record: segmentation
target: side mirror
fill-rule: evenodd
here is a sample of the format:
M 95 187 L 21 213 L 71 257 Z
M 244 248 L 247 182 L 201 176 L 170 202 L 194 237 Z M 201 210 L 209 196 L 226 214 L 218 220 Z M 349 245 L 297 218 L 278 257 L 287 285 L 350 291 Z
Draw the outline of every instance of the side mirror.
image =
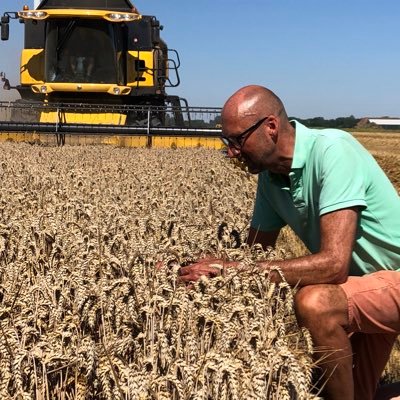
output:
M 158 45 L 160 42 L 160 24 L 159 22 L 155 17 L 152 21 L 151 25 L 152 31 L 152 41 L 153 45 Z
M 10 90 L 11 88 L 11 86 L 8 79 L 7 79 L 5 74 L 4 72 L 0 72 L 0 81 L 4 82 L 3 89 L 6 90 Z
M 10 83 L 8 79 L 5 79 L 4 82 L 3 89 L 6 90 L 10 90 L 11 88 L 11 87 Z
M 2 16 L 1 19 L 1 40 L 4 41 L 5 41 L 9 39 L 9 16 Z
M 1 26 L 1 40 L 4 41 L 8 40 L 9 38 L 9 24 L 2 23 Z

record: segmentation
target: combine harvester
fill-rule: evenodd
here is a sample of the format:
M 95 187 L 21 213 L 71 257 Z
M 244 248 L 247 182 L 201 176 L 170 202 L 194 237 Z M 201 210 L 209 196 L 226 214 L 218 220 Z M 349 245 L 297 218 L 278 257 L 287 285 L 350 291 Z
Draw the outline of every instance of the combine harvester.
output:
M 166 88 L 178 86 L 180 82 L 178 70 L 181 63 L 177 51 L 169 49 L 159 35 L 163 27 L 154 16 L 141 15 L 129 0 L 44 0 L 35 2 L 34 10 L 25 5 L 21 12 L 5 12 L 1 18 L 1 40 L 8 40 L 10 20 L 18 20 L 24 25 L 25 41 L 21 56 L 20 75 L 20 85 L 12 86 L 2 71 L 0 75 L 5 90 L 17 90 L 21 98 L 13 102 L 0 102 L 0 141 L 8 140 L 63 144 L 68 143 L 108 143 L 116 145 L 138 147 L 195 147 L 200 146 L 218 149 L 222 148 L 219 125 L 220 108 L 190 107 L 185 99 L 167 94 Z

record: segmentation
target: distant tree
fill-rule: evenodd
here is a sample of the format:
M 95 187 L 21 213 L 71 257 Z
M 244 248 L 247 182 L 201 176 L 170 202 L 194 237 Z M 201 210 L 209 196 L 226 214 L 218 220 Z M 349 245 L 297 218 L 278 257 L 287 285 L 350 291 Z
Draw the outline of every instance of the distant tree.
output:
M 348 117 L 339 117 L 335 119 L 326 119 L 322 117 L 317 117 L 306 119 L 294 118 L 305 125 L 311 128 L 337 128 L 344 129 L 355 128 L 360 119 L 355 118 L 352 114 Z M 290 117 L 291 119 L 294 117 Z

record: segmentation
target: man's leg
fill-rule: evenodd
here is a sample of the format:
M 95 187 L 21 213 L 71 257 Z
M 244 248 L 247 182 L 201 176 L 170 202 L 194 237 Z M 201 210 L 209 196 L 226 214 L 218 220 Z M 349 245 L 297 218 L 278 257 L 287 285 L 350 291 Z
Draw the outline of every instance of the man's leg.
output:
M 353 376 L 355 391 L 355 400 L 373 399 L 381 376 L 389 357 L 398 334 L 367 334 L 356 332 L 350 338 L 354 354 L 353 359 L 354 366 L 353 371 Z
M 372 400 L 378 379 L 390 354 L 390 350 L 396 336 L 400 331 L 400 271 L 380 271 L 360 277 L 349 277 L 345 283 L 340 285 L 317 285 L 305 287 L 298 292 L 295 302 L 297 316 L 299 323 L 309 329 L 317 348 L 322 346 L 328 362 L 322 366 L 328 373 L 333 373 L 326 386 L 327 399 L 353 399 L 354 394 L 357 399 Z M 356 364 L 355 373 L 355 385 L 348 382 L 353 375 L 350 367 L 353 363 L 352 357 L 346 357 L 353 352 L 346 334 L 360 332 L 369 336 L 359 344 L 356 336 L 353 340 L 356 354 L 353 358 Z M 336 354 L 328 352 L 337 349 Z M 344 308 L 348 308 L 345 316 Z
M 313 285 L 301 288 L 297 294 L 295 301 L 296 313 L 299 324 L 306 327 L 310 332 L 317 350 L 316 359 L 323 359 L 319 364 L 322 369 L 324 375 L 323 380 L 327 379 L 325 388 L 324 399 L 328 400 L 353 400 L 354 396 L 353 378 L 352 371 L 353 361 L 351 344 L 345 329 L 348 325 L 348 304 L 346 295 L 339 285 Z
M 381 374 L 387 362 L 395 340 L 400 331 L 400 271 L 380 271 L 359 277 L 350 277 L 344 284 L 340 285 L 346 294 L 349 306 L 349 332 L 354 332 L 351 338 L 354 356 L 354 368 L 353 373 L 354 377 L 355 399 L 360 400 L 373 400 Z

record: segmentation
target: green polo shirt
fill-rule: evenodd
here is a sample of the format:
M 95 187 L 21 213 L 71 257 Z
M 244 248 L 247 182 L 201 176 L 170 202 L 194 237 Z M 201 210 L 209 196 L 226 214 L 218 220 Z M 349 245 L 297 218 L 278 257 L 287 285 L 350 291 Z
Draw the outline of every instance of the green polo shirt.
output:
M 320 250 L 320 216 L 333 211 L 356 206 L 361 210 L 350 270 L 350 275 L 361 275 L 383 269 L 400 271 L 400 198 L 390 181 L 370 154 L 352 135 L 338 129 L 309 129 L 295 120 L 291 122 L 295 127 L 296 133 L 294 154 L 289 178 L 265 171 L 259 174 L 256 201 L 251 225 L 254 229 L 266 232 L 279 229 L 286 225 L 290 226 L 303 241 L 313 254 Z

